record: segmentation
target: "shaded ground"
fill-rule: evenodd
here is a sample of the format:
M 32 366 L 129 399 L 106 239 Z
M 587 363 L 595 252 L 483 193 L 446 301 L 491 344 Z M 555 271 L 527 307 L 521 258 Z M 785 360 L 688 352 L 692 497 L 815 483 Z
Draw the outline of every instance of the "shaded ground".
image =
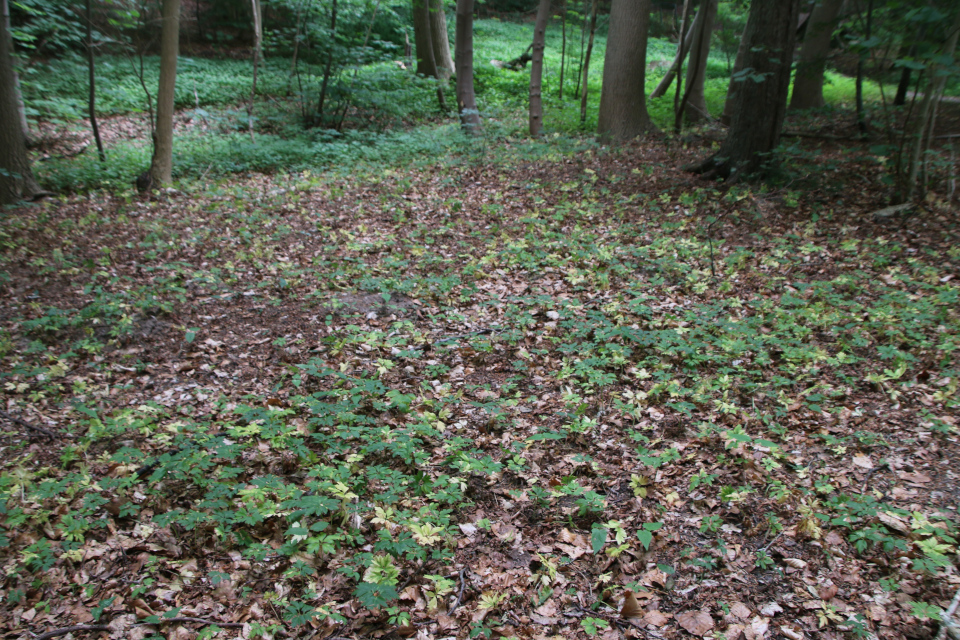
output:
M 867 213 L 885 205 L 882 169 L 849 152 L 794 158 L 785 188 L 719 190 L 675 169 L 706 148 L 675 150 L 639 143 L 627 149 L 502 166 L 453 160 L 429 173 L 390 171 L 343 180 L 308 174 L 223 181 L 149 201 L 98 193 L 13 211 L 2 222 L 0 372 L 6 416 L 2 416 L 2 627 L 9 638 L 79 624 L 110 626 L 73 635 L 190 638 L 220 622 L 220 637 L 680 637 L 688 635 L 736 638 L 931 637 L 937 608 L 945 608 L 960 584 L 956 563 L 960 269 L 957 210 L 935 192 L 916 216 L 876 222 Z

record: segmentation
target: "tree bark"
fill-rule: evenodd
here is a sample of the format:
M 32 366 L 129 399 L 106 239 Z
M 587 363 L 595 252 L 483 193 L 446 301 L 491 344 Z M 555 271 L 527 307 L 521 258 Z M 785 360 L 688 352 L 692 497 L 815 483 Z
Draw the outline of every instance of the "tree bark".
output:
M 438 79 L 445 81 L 449 80 L 454 71 L 454 62 L 451 55 L 447 25 L 444 6 L 444 0 L 430 0 L 430 14 L 431 40 Z
M 255 141 L 254 136 L 254 107 L 258 75 L 259 60 L 261 55 L 263 29 L 262 28 L 262 17 L 260 0 L 251 0 L 251 4 L 254 38 L 253 61 L 253 71 L 250 100 L 248 108 L 248 128 L 252 141 Z
M 33 176 L 26 146 L 26 141 L 19 117 L 13 56 L 13 46 L 11 34 L 8 28 L 8 6 L 4 0 L 3 5 L 4 16 L 0 23 L 0 205 L 13 204 L 23 199 L 31 197 L 39 193 L 40 189 Z
M 730 125 L 738 92 L 743 83 L 735 80 L 743 70 L 748 48 L 747 46 L 746 33 L 749 28 L 750 14 L 748 14 L 748 19 L 741 38 L 734 64 L 734 67 L 724 104 L 724 109 L 721 116 L 721 123 Z
M 920 115 L 912 130 L 913 137 L 905 201 L 909 202 L 919 195 L 923 195 L 926 179 L 926 155 L 933 137 L 938 106 L 944 94 L 948 73 L 938 73 L 943 66 L 935 62 L 927 72 L 928 81 L 925 90 Z M 953 60 L 960 35 L 960 10 L 958 10 L 953 23 L 948 31 L 948 37 L 941 51 L 940 60 Z
M 414 41 L 416 53 L 416 74 L 438 79 L 437 63 L 434 54 L 434 47 L 432 41 L 432 30 L 429 0 L 412 0 L 414 32 Z
M 842 0 L 819 0 L 812 12 L 800 52 L 790 105 L 791 110 L 818 108 L 824 106 L 823 91 L 824 72 L 832 35 L 837 19 Z
M 98 155 L 100 162 L 105 162 L 106 158 L 102 142 L 96 117 L 96 111 L 95 102 L 96 98 L 95 77 L 95 54 L 92 33 L 92 17 L 91 0 L 86 0 L 85 9 L 86 39 L 88 58 L 88 113 L 95 142 L 98 151 Z
M 698 13 L 698 18 L 702 18 L 698 26 L 694 31 L 694 35 L 690 50 L 690 56 L 686 80 L 687 85 L 684 112 L 687 122 L 699 122 L 711 118 L 706 103 L 704 90 L 706 70 L 709 53 L 713 27 L 716 18 L 718 6 L 718 0 L 704 0 Z
M 150 170 L 151 186 L 156 187 L 170 184 L 172 180 L 173 120 L 177 63 L 179 44 L 179 22 L 180 0 L 162 0 L 161 57 L 157 104 L 157 118 L 153 157 Z
M 698 11 L 694 18 L 691 25 L 682 40 L 682 45 L 678 45 L 677 53 L 666 73 L 650 96 L 651 99 L 655 99 L 664 95 L 672 83 L 679 69 L 693 42 L 694 36 L 698 29 L 703 16 L 701 11 Z
M 529 131 L 531 136 L 538 137 L 542 132 L 543 119 L 542 98 L 542 78 L 545 43 L 545 33 L 550 18 L 552 7 L 552 0 L 540 0 L 536 19 L 534 37 L 532 46 L 531 75 L 529 89 Z
M 730 132 L 717 154 L 687 169 L 714 177 L 738 179 L 759 169 L 778 144 L 786 110 L 799 4 L 799 0 L 753 0 L 744 37 L 747 44 L 742 73 L 733 79 L 743 85 L 737 90 Z
M 648 115 L 645 97 L 645 75 L 647 39 L 651 4 L 650 0 L 613 0 L 611 8 L 608 39 L 604 65 L 599 114 L 598 131 L 602 137 L 618 141 L 627 140 L 654 129 Z
M 590 28 L 589 39 L 584 60 L 582 72 L 582 86 L 580 112 L 580 124 L 582 128 L 586 122 L 587 112 L 588 86 L 588 76 L 594 41 L 596 28 L 598 8 L 598 0 L 593 0 L 590 21 Z
M 478 134 L 480 129 L 480 117 L 476 105 L 473 75 L 473 22 L 474 0 L 457 0 L 456 13 L 455 38 L 456 89 L 458 110 L 463 131 L 472 135 Z

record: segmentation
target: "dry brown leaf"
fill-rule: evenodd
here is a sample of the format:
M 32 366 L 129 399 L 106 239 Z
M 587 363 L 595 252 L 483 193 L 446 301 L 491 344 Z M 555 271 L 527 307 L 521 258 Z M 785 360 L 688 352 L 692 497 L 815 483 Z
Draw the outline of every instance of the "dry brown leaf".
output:
M 796 569 L 802 569 L 807 566 L 807 562 L 800 559 L 792 558 L 785 558 L 783 562 L 789 566 Z
M 730 607 L 730 613 L 738 618 L 745 620 L 751 615 L 751 609 L 741 602 L 734 602 Z
M 866 469 L 872 469 L 874 465 L 870 457 L 865 455 L 854 455 L 852 459 L 854 465 Z
M 665 614 L 656 609 L 652 611 L 648 611 L 644 616 L 644 623 L 655 626 L 659 628 L 664 626 L 669 620 L 671 616 L 670 614 Z
M 709 613 L 701 610 L 683 612 L 677 618 L 678 624 L 690 633 L 697 636 L 702 636 L 714 627 L 714 621 Z
M 642 617 L 644 613 L 632 591 L 628 590 L 625 593 L 624 601 L 620 612 L 621 618 L 629 618 Z

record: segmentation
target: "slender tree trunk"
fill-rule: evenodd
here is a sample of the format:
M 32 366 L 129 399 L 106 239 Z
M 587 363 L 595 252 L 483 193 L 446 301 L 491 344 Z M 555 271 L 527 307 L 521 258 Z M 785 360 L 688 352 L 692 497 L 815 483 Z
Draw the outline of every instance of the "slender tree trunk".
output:
M 562 11 L 562 37 L 561 58 L 561 62 L 559 82 L 559 93 L 558 97 L 562 102 L 563 96 L 564 75 L 566 59 L 566 37 L 567 15 L 567 0 L 563 0 Z
M 250 100 L 248 110 L 248 128 L 251 138 L 255 143 L 254 134 L 254 108 L 258 75 L 258 69 L 262 43 L 262 18 L 260 0 L 251 0 L 251 5 L 254 35 L 253 64 L 253 71 Z
M 698 26 L 694 31 L 695 36 L 690 49 L 690 56 L 686 80 L 687 86 L 685 105 L 682 109 L 688 122 L 695 122 L 709 120 L 710 116 L 706 103 L 704 89 L 707 64 L 713 27 L 718 7 L 718 0 L 703 0 L 697 17 L 703 15 Z
M 597 21 L 598 5 L 598 0 L 593 0 L 591 10 L 589 39 L 584 60 L 582 72 L 582 84 L 580 114 L 580 122 L 582 128 L 585 124 L 587 115 L 588 93 L 588 75 L 595 35 Z
M 865 65 L 866 53 L 861 51 L 858 58 L 856 81 L 856 108 L 858 128 L 862 136 L 867 133 L 867 127 L 863 99 L 863 81 L 865 70 Z M 865 39 L 869 41 L 871 37 L 873 9 L 873 0 L 868 0 L 865 35 Z
M 790 105 L 790 109 L 796 110 L 822 107 L 824 105 L 823 92 L 824 73 L 833 31 L 837 23 L 837 17 L 843 0 L 819 0 L 812 12 L 800 52 Z
M 32 173 L 23 130 L 19 119 L 13 56 L 13 46 L 11 34 L 8 28 L 9 18 L 7 3 L 3 1 L 4 16 L 0 23 L 0 205 L 13 204 L 23 199 L 31 197 L 41 192 Z
M 95 98 L 96 100 L 95 75 L 95 54 L 92 35 L 92 19 L 91 0 L 86 0 L 85 6 L 86 12 L 85 20 L 86 24 L 86 39 L 88 58 L 88 114 L 90 119 L 92 131 L 97 149 L 100 162 L 105 162 L 106 158 L 102 142 L 96 117 Z
M 743 39 L 747 42 L 743 68 L 745 72 L 739 80 L 742 87 L 737 91 L 730 132 L 717 154 L 687 169 L 714 177 L 736 180 L 759 169 L 778 144 L 786 110 L 799 4 L 799 0 L 753 0 L 746 30 Z
M 677 72 L 677 83 L 675 91 L 674 102 L 675 130 L 679 134 L 681 121 L 680 120 L 681 112 L 680 99 L 683 83 L 682 75 L 683 71 L 683 62 L 684 54 L 681 52 L 680 61 L 680 65 Z M 688 30 L 688 26 L 691 22 L 690 17 L 690 12 L 692 8 L 690 0 L 685 0 L 683 10 L 683 14 L 681 22 L 680 33 L 681 34 Z M 689 29 L 692 36 L 694 29 Z
M 531 75 L 529 89 L 529 131 L 531 136 L 538 137 L 542 131 L 543 120 L 542 97 L 542 78 L 545 43 L 545 33 L 550 17 L 552 6 L 551 0 L 540 0 L 536 19 L 534 36 L 532 48 L 531 69 Z
M 461 127 L 468 134 L 475 135 L 479 133 L 480 125 L 480 118 L 476 103 L 473 76 L 473 22 L 474 0 L 457 0 L 456 13 L 455 38 L 456 89 L 458 110 L 460 115 Z
M 430 11 L 431 43 L 433 50 L 438 79 L 445 81 L 449 80 L 454 70 L 454 62 L 451 55 L 445 11 L 444 0 L 430 0 Z
M 913 137 L 905 202 L 911 201 L 920 194 L 924 193 L 926 178 L 926 155 L 933 137 L 936 120 L 937 109 L 945 90 L 948 74 L 944 73 L 937 74 L 939 63 L 929 71 L 920 114 L 912 130 Z M 958 10 L 942 50 L 941 60 L 953 60 L 960 35 L 960 10 Z
M 664 95 L 669 88 L 676 76 L 677 72 L 690 49 L 693 43 L 695 33 L 696 33 L 703 18 L 702 11 L 698 11 L 690 27 L 686 32 L 682 39 L 682 45 L 678 45 L 677 53 L 666 73 L 650 96 L 651 99 L 655 99 Z
M 608 39 L 604 64 L 602 90 L 600 102 L 598 130 L 602 137 L 618 141 L 627 140 L 654 129 L 649 119 L 645 97 L 645 74 L 647 41 L 651 4 L 650 0 L 612 0 Z
M 434 47 L 432 43 L 432 35 L 429 0 L 412 0 L 414 31 L 414 41 L 416 52 L 416 74 L 438 79 L 437 64 L 434 55 Z
M 337 0 L 333 0 L 331 7 L 331 41 L 324 70 L 320 94 L 318 101 L 317 117 L 321 123 L 325 120 L 324 115 L 326 97 L 332 73 L 332 68 L 335 44 L 334 46 L 334 41 L 336 37 L 336 29 L 338 6 Z
M 161 61 L 157 103 L 157 119 L 154 152 L 150 171 L 153 188 L 169 184 L 172 180 L 173 122 L 177 61 L 179 45 L 179 22 L 180 0 L 162 0 Z
M 724 109 L 721 116 L 721 122 L 728 125 L 731 123 L 738 92 L 743 85 L 742 76 L 748 51 L 746 34 L 750 26 L 750 19 L 752 12 L 748 16 L 747 23 L 742 34 L 734 64 L 734 67 L 724 104 Z

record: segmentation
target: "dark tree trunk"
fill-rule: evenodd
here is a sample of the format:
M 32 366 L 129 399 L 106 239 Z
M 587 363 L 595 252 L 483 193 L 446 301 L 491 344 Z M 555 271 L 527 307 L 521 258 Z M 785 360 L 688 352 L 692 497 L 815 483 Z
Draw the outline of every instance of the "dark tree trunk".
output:
M 832 35 L 837 19 L 842 0 L 820 0 L 813 9 L 800 52 L 790 105 L 791 109 L 821 108 L 824 104 L 823 91 L 824 72 Z
M 588 83 L 588 76 L 594 41 L 596 28 L 598 8 L 598 0 L 593 0 L 590 21 L 590 28 L 589 39 L 584 60 L 582 72 L 582 81 L 580 121 L 581 128 L 585 124 L 587 115 Z
M 413 0 L 414 41 L 416 53 L 416 73 L 427 77 L 438 78 L 437 64 L 434 55 L 434 48 L 432 42 L 432 38 L 429 0 Z
M 742 75 L 736 79 L 742 85 L 736 93 L 730 132 L 717 154 L 687 169 L 714 177 L 738 179 L 759 169 L 778 144 L 787 104 L 792 56 L 794 48 L 799 0 L 753 0 L 744 39 L 747 43 Z
M 13 58 L 12 38 L 8 28 L 7 3 L 3 2 L 4 17 L 0 22 L 0 204 L 13 204 L 23 199 L 29 198 L 41 192 L 32 174 L 23 130 L 20 123 Z
M 86 12 L 85 20 L 86 24 L 86 37 L 88 57 L 88 112 L 100 162 L 105 162 L 106 158 L 102 142 L 96 117 L 95 98 L 96 100 L 95 75 L 95 55 L 92 34 L 92 19 L 91 0 L 86 0 L 85 8 Z
M 737 94 L 743 83 L 738 80 L 744 68 L 745 59 L 748 52 L 747 47 L 746 33 L 750 26 L 750 14 L 740 40 L 728 89 L 721 118 L 721 122 L 726 125 L 729 125 L 731 121 Z
M 698 13 L 701 19 L 694 35 L 690 50 L 690 55 L 686 81 L 687 85 L 684 112 L 687 122 L 699 122 L 711 118 L 706 103 L 704 91 L 706 70 L 709 53 L 713 27 L 717 14 L 718 0 L 704 0 Z
M 856 108 L 858 129 L 863 136 L 867 131 L 867 126 L 863 98 L 863 82 L 865 71 L 866 52 L 861 52 L 858 59 L 856 82 Z M 871 37 L 873 10 L 873 0 L 868 0 L 865 34 L 865 40 L 869 41 Z
M 473 77 L 473 22 L 474 0 L 457 0 L 456 12 L 455 41 L 456 88 L 458 109 L 462 128 L 466 133 L 474 135 L 480 132 L 480 118 L 476 104 Z
M 532 48 L 531 69 L 531 75 L 529 89 L 529 130 L 531 136 L 536 137 L 541 134 L 543 122 L 542 95 L 542 78 L 545 43 L 545 34 L 551 12 L 552 5 L 551 0 L 540 0 L 535 26 L 535 30 Z
M 654 129 L 649 119 L 645 97 L 645 77 L 647 38 L 651 5 L 650 0 L 613 0 L 611 8 L 608 40 L 604 64 L 602 90 L 600 102 L 598 131 L 602 137 L 620 141 L 629 139 Z
M 649 97 L 654 100 L 664 95 L 672 83 L 685 57 L 689 51 L 692 44 L 695 33 L 699 28 L 700 23 L 703 18 L 703 14 L 698 11 L 689 29 L 686 29 L 686 33 L 678 47 L 677 52 L 671 64 L 666 73 Z

